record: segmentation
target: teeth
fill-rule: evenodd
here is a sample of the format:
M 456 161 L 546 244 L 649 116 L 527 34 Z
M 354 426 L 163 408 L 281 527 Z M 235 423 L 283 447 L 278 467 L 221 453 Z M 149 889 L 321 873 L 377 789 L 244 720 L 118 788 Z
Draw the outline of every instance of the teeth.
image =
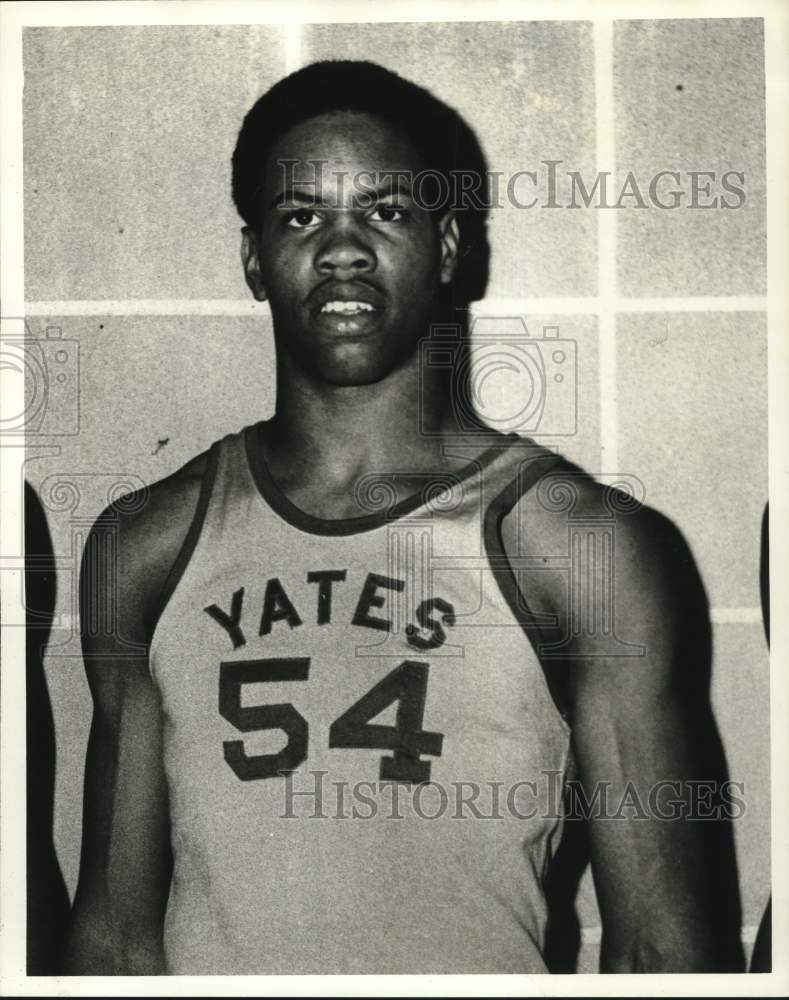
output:
M 337 313 L 345 315 L 354 315 L 363 312 L 370 312 L 374 311 L 374 307 L 367 302 L 355 301 L 344 301 L 336 300 L 325 303 L 320 312 Z

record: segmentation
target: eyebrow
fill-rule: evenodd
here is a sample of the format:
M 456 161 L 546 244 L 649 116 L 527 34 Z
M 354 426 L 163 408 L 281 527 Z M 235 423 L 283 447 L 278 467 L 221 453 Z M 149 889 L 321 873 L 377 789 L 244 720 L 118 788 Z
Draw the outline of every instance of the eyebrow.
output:
M 327 203 L 310 191 L 289 187 L 279 192 L 271 202 L 270 208 L 282 207 L 283 205 L 295 202 L 309 207 L 328 207 Z M 355 192 L 363 198 L 396 196 L 413 197 L 413 193 L 410 187 L 404 184 L 399 178 L 396 183 L 384 181 L 376 186 L 372 185 L 364 185 L 363 190 Z
M 313 205 L 323 204 L 320 199 L 316 198 L 315 194 L 300 190 L 288 188 L 278 193 L 271 203 L 270 208 L 278 207 L 291 202 L 297 202 L 302 204 Z

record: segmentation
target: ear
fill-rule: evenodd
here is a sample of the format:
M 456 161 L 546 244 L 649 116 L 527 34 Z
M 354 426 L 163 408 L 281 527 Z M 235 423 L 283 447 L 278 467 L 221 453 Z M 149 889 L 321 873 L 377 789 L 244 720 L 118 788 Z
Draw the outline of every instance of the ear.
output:
M 441 244 L 441 254 L 440 279 L 442 284 L 450 283 L 454 275 L 458 260 L 459 234 L 459 227 L 453 211 L 449 210 L 442 218 L 439 223 L 439 233 Z
M 242 232 L 241 257 L 247 284 L 256 300 L 265 301 L 267 297 L 264 285 L 260 263 L 260 247 L 258 234 L 250 226 L 244 226 Z

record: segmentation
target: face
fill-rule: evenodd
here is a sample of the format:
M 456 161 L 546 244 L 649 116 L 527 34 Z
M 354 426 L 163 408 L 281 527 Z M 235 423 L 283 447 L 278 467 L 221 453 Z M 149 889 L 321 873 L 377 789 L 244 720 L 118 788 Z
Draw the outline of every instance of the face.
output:
M 314 378 L 333 385 L 365 385 L 380 381 L 415 355 L 419 340 L 428 333 L 440 284 L 452 280 L 457 254 L 457 226 L 449 213 L 438 222 L 414 201 L 408 179 L 424 168 L 413 146 L 384 120 L 356 112 L 339 112 L 313 117 L 284 134 L 273 149 L 264 174 L 262 230 L 245 229 L 242 251 L 247 281 L 256 298 L 270 302 L 279 354 Z

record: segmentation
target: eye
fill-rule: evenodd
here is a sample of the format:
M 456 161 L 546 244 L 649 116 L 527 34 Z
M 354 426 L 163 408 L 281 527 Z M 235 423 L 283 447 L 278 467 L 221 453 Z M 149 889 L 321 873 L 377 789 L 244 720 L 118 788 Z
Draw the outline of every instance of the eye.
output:
M 408 214 L 405 209 L 397 205 L 379 204 L 373 211 L 371 215 L 372 220 L 386 223 L 399 222 L 404 221 Z
M 300 208 L 287 213 L 285 217 L 285 222 L 288 227 L 299 229 L 308 228 L 317 224 L 319 220 L 317 213 L 312 208 Z

